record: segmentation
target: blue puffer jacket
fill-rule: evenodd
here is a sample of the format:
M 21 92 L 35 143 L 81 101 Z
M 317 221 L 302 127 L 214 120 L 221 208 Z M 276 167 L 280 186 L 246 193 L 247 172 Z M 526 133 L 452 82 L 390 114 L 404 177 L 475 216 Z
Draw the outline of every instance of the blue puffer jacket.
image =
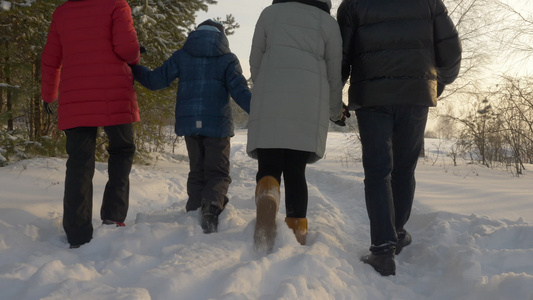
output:
M 182 49 L 178 50 L 161 66 L 152 71 L 144 66 L 138 65 L 132 67 L 133 73 L 136 80 L 148 89 L 155 90 L 167 88 L 175 78 L 179 78 L 175 114 L 175 131 L 178 136 L 186 136 L 199 135 L 213 137 L 226 137 L 234 135 L 234 128 L 229 99 L 229 95 L 249 114 L 251 94 L 238 59 L 229 49 L 229 43 L 226 36 L 222 32 L 207 30 L 197 30 L 190 33 Z

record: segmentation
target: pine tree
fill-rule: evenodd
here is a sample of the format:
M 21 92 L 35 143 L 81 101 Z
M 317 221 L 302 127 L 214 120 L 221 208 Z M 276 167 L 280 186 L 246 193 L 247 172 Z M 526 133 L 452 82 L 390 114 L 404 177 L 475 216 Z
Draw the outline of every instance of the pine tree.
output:
M 29 140 L 43 143 L 43 136 L 51 132 L 57 132 L 53 120 L 42 111 L 42 105 L 40 95 L 40 56 L 45 43 L 52 14 L 56 7 L 63 2 L 59 0 L 41 1 L 32 2 L 20 0 L 10 1 L 10 6 L 4 6 L 0 18 L 0 127 L 3 136 L 8 133 L 15 133 L 22 141 L 20 146 L 13 142 L 12 147 L 28 147 L 26 145 L 38 145 L 40 144 L 24 143 Z M 57 142 L 58 135 L 55 135 L 54 148 L 61 144 Z M 41 149 L 32 149 L 37 151 Z
M 186 38 L 188 33 L 193 29 L 195 22 L 195 13 L 200 10 L 207 11 L 209 5 L 216 4 L 217 0 L 182 0 L 178 1 L 172 0 L 134 0 L 129 2 L 131 7 L 135 25 L 140 43 L 148 50 L 145 61 L 159 63 L 159 64 L 169 57 L 172 53 L 181 47 Z
M 64 150 L 64 135 L 57 128 L 55 116 L 50 116 L 43 112 L 40 94 L 40 56 L 45 45 L 50 24 L 54 10 L 66 1 L 62 0 L 11 0 L 0 7 L 0 145 L 4 145 L 7 140 L 12 141 L 11 135 L 14 131 L 19 133 L 20 145 L 13 144 L 13 149 L 17 148 L 17 153 L 26 152 L 26 141 L 37 141 L 36 145 L 45 145 L 43 149 L 35 149 L 46 155 L 55 155 Z M 131 8 L 140 43 L 148 49 L 147 53 L 143 54 L 141 63 L 152 68 L 159 66 L 175 51 L 181 48 L 189 32 L 195 29 L 195 14 L 200 10 L 207 11 L 209 5 L 217 4 L 217 0 L 127 0 Z M 136 84 L 141 112 L 141 122 L 135 124 L 137 143 L 141 158 L 148 151 L 156 150 L 170 139 L 163 127 L 173 124 L 176 85 L 176 81 L 171 88 L 157 92 L 150 92 Z M 218 18 L 225 26 L 227 35 L 232 34 L 239 26 L 230 14 L 223 21 Z M 100 150 L 96 152 L 99 159 L 105 159 L 106 151 Z M 98 144 L 105 144 L 105 135 L 98 138 Z M 46 142 L 51 146 L 46 149 Z

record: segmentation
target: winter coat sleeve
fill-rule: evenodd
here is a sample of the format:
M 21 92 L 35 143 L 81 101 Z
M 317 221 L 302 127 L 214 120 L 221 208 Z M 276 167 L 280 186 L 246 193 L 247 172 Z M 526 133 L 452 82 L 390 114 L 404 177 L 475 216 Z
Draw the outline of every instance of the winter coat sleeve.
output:
M 342 79 L 341 75 L 342 55 L 342 39 L 339 27 L 334 20 L 332 28 L 331 33 L 327 36 L 327 40 L 325 44 L 325 50 L 324 55 L 326 63 L 327 74 L 330 90 L 329 100 L 330 108 L 330 120 L 336 121 L 340 119 L 343 105 L 342 98 Z
M 58 89 L 60 78 L 60 72 L 62 64 L 62 48 L 57 30 L 55 21 L 52 20 L 49 31 L 46 44 L 44 47 L 41 57 L 41 96 L 43 100 L 48 103 L 55 101 L 58 96 Z
M 179 70 L 176 58 L 179 52 L 175 52 L 172 57 L 166 60 L 163 65 L 153 70 L 153 71 L 146 67 L 141 65 L 136 65 L 132 66 L 133 75 L 135 79 L 145 87 L 151 90 L 158 90 L 166 88 L 172 83 L 172 81 L 179 77 Z
M 248 86 L 245 78 L 242 74 L 242 69 L 239 62 L 238 58 L 234 55 L 232 55 L 232 59 L 226 70 L 226 84 L 231 96 L 240 107 L 248 113 L 250 112 L 250 105 L 251 93 Z
M 350 10 L 353 7 L 349 1 L 343 1 L 339 7 L 337 13 L 337 20 L 339 24 L 340 29 L 343 43 L 342 60 L 342 81 L 344 85 L 350 76 L 352 65 L 352 57 L 354 38 L 356 27 L 357 22 L 353 19 L 356 15 L 355 13 L 351 13 Z
M 442 0 L 436 0 L 436 4 L 434 24 L 434 36 L 436 63 L 438 78 L 438 82 L 445 85 L 452 83 L 457 77 L 460 69 L 462 49 L 457 30 L 449 16 L 446 8 Z
M 126 0 L 118 0 L 112 15 L 112 35 L 114 52 L 124 61 L 131 65 L 135 65 L 139 63 L 140 59 L 140 48 L 136 32 L 134 28 L 131 10 Z

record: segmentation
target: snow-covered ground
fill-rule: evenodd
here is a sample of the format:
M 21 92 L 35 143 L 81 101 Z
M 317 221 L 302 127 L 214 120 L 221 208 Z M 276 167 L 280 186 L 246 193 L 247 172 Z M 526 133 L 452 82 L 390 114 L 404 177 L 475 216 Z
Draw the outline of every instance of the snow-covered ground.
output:
M 185 213 L 187 165 L 184 145 L 174 154 L 160 154 L 154 166 L 135 165 L 131 174 L 130 211 L 124 229 L 100 225 L 99 212 L 103 188 L 106 181 L 106 164 L 98 163 L 94 181 L 95 185 L 93 219 L 95 230 L 93 241 L 77 249 L 69 250 L 61 225 L 65 159 L 45 158 L 25 160 L 0 168 L 0 300 L 43 299 L 301 299 L 417 299 L 446 300 L 455 299 L 498 300 L 502 299 L 533 300 L 533 173 L 529 170 L 518 178 L 503 170 L 490 169 L 461 161 L 455 168 L 444 153 L 437 154 L 436 150 L 447 151 L 440 141 L 432 140 L 426 142 L 428 158 L 421 159 L 417 172 L 418 185 L 413 214 L 406 227 L 413 237 L 413 243 L 397 257 L 397 276 L 382 277 L 369 266 L 360 262 L 360 257 L 367 252 L 369 245 L 369 228 L 364 201 L 363 172 L 357 147 L 349 146 L 354 137 L 344 133 L 330 133 L 326 158 L 308 167 L 309 205 L 308 213 L 309 227 L 308 245 L 300 246 L 283 222 L 284 214 L 283 200 L 277 221 L 280 228 L 273 251 L 269 254 L 254 253 L 252 245 L 255 212 L 254 197 L 256 162 L 245 155 L 246 131 L 239 131 L 232 140 L 230 202 L 220 218 L 219 232 L 207 235 L 202 233 L 197 212 Z

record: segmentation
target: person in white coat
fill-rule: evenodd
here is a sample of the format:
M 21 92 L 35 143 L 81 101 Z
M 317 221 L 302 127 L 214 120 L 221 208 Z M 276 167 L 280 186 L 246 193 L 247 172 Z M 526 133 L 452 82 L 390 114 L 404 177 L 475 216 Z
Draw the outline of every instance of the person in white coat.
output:
M 305 174 L 306 164 L 315 162 L 324 156 L 327 134 L 330 120 L 340 125 L 344 124 L 345 117 L 343 108 L 341 71 L 342 59 L 342 40 L 338 24 L 330 14 L 331 0 L 274 0 L 273 4 L 263 10 L 256 24 L 250 56 L 251 75 L 253 83 L 248 129 L 247 153 L 258 160 L 257 184 L 255 196 L 257 211 L 254 239 L 256 249 L 272 250 L 276 234 L 275 218 L 279 208 L 281 175 L 284 177 L 285 191 L 286 223 L 294 232 L 299 243 L 305 244 L 307 229 L 307 214 L 308 194 Z

